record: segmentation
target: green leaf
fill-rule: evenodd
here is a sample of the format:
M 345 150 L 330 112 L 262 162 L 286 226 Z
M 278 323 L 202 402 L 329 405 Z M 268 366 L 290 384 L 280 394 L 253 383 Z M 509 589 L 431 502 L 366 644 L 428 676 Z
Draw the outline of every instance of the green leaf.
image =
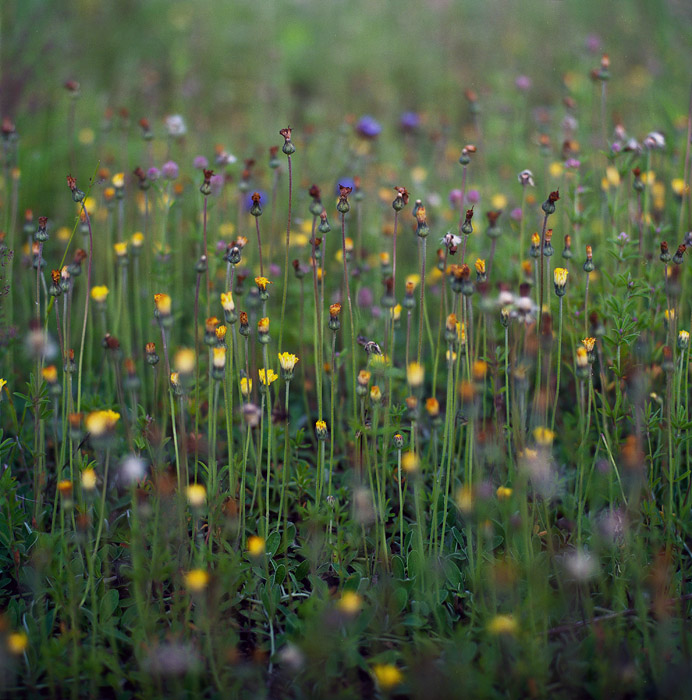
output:
M 118 591 L 114 589 L 110 589 L 105 594 L 101 600 L 99 606 L 99 613 L 100 621 L 103 622 L 107 621 L 113 614 L 118 607 L 119 599 Z

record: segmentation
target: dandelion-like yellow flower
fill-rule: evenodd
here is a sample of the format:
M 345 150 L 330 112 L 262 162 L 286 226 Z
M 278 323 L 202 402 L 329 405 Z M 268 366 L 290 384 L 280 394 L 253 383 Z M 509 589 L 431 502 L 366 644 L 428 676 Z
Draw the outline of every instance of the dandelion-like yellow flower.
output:
M 248 397 L 252 390 L 252 379 L 245 377 L 240 378 L 240 386 L 241 392 L 244 397 Z
M 455 499 L 458 507 L 462 513 L 467 514 L 473 510 L 474 503 L 473 492 L 469 486 L 463 486 L 457 491 Z
M 681 349 L 686 349 L 688 346 L 690 337 L 690 333 L 685 330 L 680 330 L 678 336 L 678 347 Z
M 96 286 L 91 287 L 91 297 L 96 303 L 101 303 L 105 302 L 109 292 L 108 287 L 104 285 Z
M 226 349 L 224 345 L 219 347 L 214 347 L 212 350 L 212 364 L 215 369 L 221 369 L 225 368 L 226 358 Z
M 206 501 L 206 490 L 203 484 L 196 483 L 188 485 L 186 492 L 188 503 L 194 507 L 201 507 Z
M 372 670 L 378 685 L 384 691 L 390 690 L 401 684 L 403 681 L 403 674 L 394 664 L 375 664 Z
M 341 596 L 337 604 L 338 609 L 347 615 L 356 615 L 362 609 L 362 597 L 355 592 L 351 591 L 344 591 Z
M 369 384 L 371 377 L 371 373 L 366 370 L 360 370 L 360 371 L 357 377 L 357 382 L 359 386 L 365 387 Z
M 417 455 L 412 451 L 407 451 L 402 455 L 401 464 L 402 470 L 408 473 L 412 473 L 416 472 L 419 468 L 419 461 Z
M 23 654 L 28 645 L 28 637 L 24 631 L 11 633 L 7 638 L 7 645 L 9 653 L 17 656 Z
M 119 258 L 124 258 L 127 254 L 127 242 L 117 242 L 113 245 L 115 254 Z
M 482 259 L 478 258 L 474 263 L 476 271 L 479 275 L 482 275 L 486 273 L 486 261 Z
M 134 248 L 138 248 L 142 247 L 144 243 L 144 236 L 142 232 L 136 232 L 132 235 L 131 242 Z
M 216 328 L 215 332 L 216 338 L 218 343 L 222 344 L 225 342 L 225 338 L 227 333 L 227 326 L 221 325 Z
M 390 313 L 391 317 L 394 322 L 398 322 L 399 321 L 401 316 L 402 308 L 401 304 L 397 304 L 392 308 L 390 309 Z
M 247 541 L 247 550 L 249 555 L 254 557 L 258 557 L 265 553 L 265 541 L 262 537 L 258 536 L 250 536 Z
M 190 348 L 181 348 L 176 353 L 174 357 L 173 365 L 176 371 L 180 374 L 190 374 L 194 371 L 196 362 L 195 351 Z
M 506 500 L 510 498 L 513 492 L 512 488 L 501 486 L 497 488 L 496 494 L 499 500 Z
M 531 240 L 532 247 L 537 248 L 540 246 L 541 239 L 539 234 L 535 231 L 532 235 Z
M 87 468 L 82 471 L 80 476 L 82 488 L 87 491 L 92 491 L 96 488 L 97 482 L 97 478 L 95 470 L 92 468 Z
M 582 369 L 588 366 L 588 352 L 586 348 L 581 346 L 576 349 L 576 364 L 578 368 Z
M 380 252 L 379 257 L 381 265 L 385 266 L 389 265 L 390 261 L 390 256 L 388 252 Z
M 412 285 L 414 290 L 420 283 L 421 278 L 420 274 L 411 274 L 406 277 L 406 285 Z
M 57 487 L 58 492 L 60 493 L 62 497 L 67 498 L 71 495 L 73 486 L 71 481 L 68 479 L 63 479 L 58 482 Z
M 264 368 L 260 368 L 258 371 L 260 381 L 262 385 L 267 386 L 271 385 L 271 383 L 278 379 L 278 375 L 276 373 L 273 369 L 265 370 Z
M 171 372 L 170 377 L 170 383 L 172 387 L 178 387 L 180 384 L 180 377 L 178 372 Z
M 7 382 L 4 378 L 0 378 L 0 400 L 2 400 L 2 390 L 6 387 L 7 383 Z
M 411 388 L 422 386 L 424 379 L 424 368 L 419 362 L 411 362 L 407 368 L 407 381 Z
M 258 320 L 257 329 L 258 327 L 258 333 L 263 334 L 269 333 L 269 318 L 265 317 Z
M 316 433 L 318 439 L 323 441 L 327 439 L 328 435 L 328 430 L 326 421 L 322 420 L 318 420 L 315 425 L 315 429 Z
M 554 284 L 558 287 L 563 287 L 566 285 L 568 274 L 568 270 L 564 268 L 556 268 L 554 271 Z
M 535 428 L 533 432 L 534 438 L 539 446 L 546 447 L 551 446 L 555 437 L 555 432 L 544 426 L 540 426 Z
M 207 586 L 209 582 L 209 574 L 206 570 L 200 569 L 194 569 L 187 572 L 184 577 L 186 588 L 190 591 L 196 593 L 203 591 Z
M 477 381 L 482 381 L 487 373 L 487 362 L 481 360 L 477 360 L 473 362 L 472 368 L 472 372 L 473 378 Z
M 162 293 L 154 294 L 154 298 L 155 306 L 156 310 L 160 316 L 167 316 L 171 314 L 171 308 L 172 304 L 171 297 L 167 294 Z
M 123 188 L 125 183 L 124 177 L 124 173 L 120 172 L 113 175 L 111 182 L 113 186 L 117 189 Z
M 494 635 L 514 635 L 518 628 L 515 618 L 511 615 L 501 614 L 495 616 L 488 624 L 487 630 Z
M 278 353 L 278 356 L 281 368 L 285 372 L 292 372 L 294 369 L 296 364 L 300 359 L 294 354 L 286 352 Z
M 380 387 L 376 385 L 373 385 L 370 390 L 370 398 L 373 403 L 380 403 L 382 399 L 382 396 Z
M 54 364 L 49 366 L 42 368 L 42 376 L 45 381 L 49 384 L 55 384 L 58 379 L 58 374 L 57 369 Z
M 223 309 L 227 312 L 231 312 L 235 310 L 235 304 L 233 298 L 232 292 L 228 291 L 220 294 L 220 298 Z
M 115 425 L 120 418 L 120 414 L 109 409 L 105 410 L 94 411 L 88 414 L 85 420 L 85 426 L 87 431 L 94 437 L 99 437 L 114 429 Z
M 439 414 L 439 401 L 435 397 L 431 397 L 426 399 L 425 406 L 427 412 L 430 417 L 433 418 L 437 417 Z
M 257 287 L 260 292 L 266 292 L 267 285 L 272 283 L 268 278 L 260 276 L 255 277 L 255 283 Z
M 592 353 L 595 345 L 596 339 L 592 337 L 587 337 L 582 340 L 582 343 L 587 352 Z

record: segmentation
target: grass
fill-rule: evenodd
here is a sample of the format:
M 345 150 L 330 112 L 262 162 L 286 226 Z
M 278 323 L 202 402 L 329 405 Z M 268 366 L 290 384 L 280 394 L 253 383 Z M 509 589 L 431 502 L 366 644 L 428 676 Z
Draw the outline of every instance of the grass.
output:
M 672 58 L 689 31 L 674 3 L 659 5 L 666 44 L 641 49 L 672 68 L 657 80 L 625 56 L 644 24 L 604 46 L 551 45 L 547 50 L 567 70 L 562 80 L 546 75 L 526 38 L 511 32 L 515 15 L 492 18 L 497 33 L 526 63 L 531 85 L 481 46 L 466 70 L 482 75 L 464 97 L 443 54 L 458 41 L 436 23 L 454 19 L 455 3 L 407 25 L 372 8 L 368 16 L 384 38 L 369 36 L 335 6 L 336 44 L 358 39 L 343 55 L 346 74 L 357 75 L 397 30 L 438 40 L 431 57 L 393 47 L 404 74 L 364 88 L 357 107 L 376 114 L 383 129 L 350 115 L 340 85 L 329 100 L 320 76 L 307 88 L 305 28 L 326 25 L 325 8 L 293 6 L 284 27 L 262 2 L 252 24 L 241 7 L 236 18 L 248 28 L 264 23 L 283 60 L 260 68 L 252 48 L 245 64 L 257 72 L 228 133 L 217 118 L 199 119 L 225 72 L 196 50 L 200 36 L 223 41 L 214 15 L 172 2 L 155 38 L 181 42 L 175 78 L 197 76 L 199 100 L 183 112 L 184 128 L 163 102 L 138 125 L 135 111 L 99 115 L 98 85 L 117 96 L 122 76 L 86 70 L 84 85 L 67 84 L 43 130 L 29 115 L 29 97 L 52 76 L 26 76 L 2 134 L 2 344 L 0 348 L 0 645 L 0 689 L 31 696 L 486 697 L 668 697 L 682 693 L 689 674 L 691 472 L 690 468 L 688 235 L 691 224 L 688 86 Z M 58 42 L 110 20 L 116 34 L 123 23 L 87 2 L 80 16 L 55 27 Z M 409 81 L 419 91 L 418 125 L 400 125 L 401 93 L 386 107 L 388 91 Z M 563 8 L 583 36 L 610 11 L 586 4 L 580 13 Z M 544 12 L 560 36 L 559 11 L 529 6 L 520 27 Z M 6 9 L 2 24 L 29 22 L 35 7 Z M 105 45 L 89 48 L 95 58 L 129 64 Z M 490 16 L 471 4 L 468 26 L 481 28 Z M 325 72 L 337 71 L 336 52 L 324 45 Z M 136 19 L 152 28 L 151 9 L 129 9 Z M 258 80 L 274 104 L 262 103 Z

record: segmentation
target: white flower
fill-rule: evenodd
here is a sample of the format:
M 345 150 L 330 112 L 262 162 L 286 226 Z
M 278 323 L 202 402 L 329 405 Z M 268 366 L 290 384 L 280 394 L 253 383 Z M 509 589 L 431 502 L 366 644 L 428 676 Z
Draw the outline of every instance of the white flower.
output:
M 237 158 L 232 154 L 224 150 L 217 153 L 215 160 L 215 164 L 222 166 L 232 164 L 236 162 Z
M 498 299 L 498 304 L 501 308 L 508 307 L 513 305 L 515 300 L 514 296 L 510 291 L 505 290 L 500 292 Z
M 458 247 L 461 243 L 461 237 L 450 232 L 448 232 L 445 236 L 440 239 L 440 244 L 442 244 L 449 248 L 450 247 L 454 246 Z
M 660 150 L 665 148 L 665 138 L 661 132 L 653 131 L 648 134 L 644 140 L 644 145 L 647 149 L 654 150 Z
M 528 185 L 535 186 L 532 170 L 524 169 L 518 175 L 518 181 L 524 186 Z
M 184 119 L 181 115 L 177 114 L 175 115 L 170 115 L 166 117 L 165 122 L 166 128 L 169 136 L 174 137 L 182 137 L 187 131 Z

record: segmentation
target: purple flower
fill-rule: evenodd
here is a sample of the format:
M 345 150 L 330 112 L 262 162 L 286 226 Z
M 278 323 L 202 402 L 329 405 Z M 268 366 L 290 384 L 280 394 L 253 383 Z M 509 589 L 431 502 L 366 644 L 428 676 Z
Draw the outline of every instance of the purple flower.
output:
M 147 177 L 151 182 L 158 180 L 161 175 L 161 173 L 159 169 L 155 167 L 152 167 L 148 169 L 147 173 Z
M 531 78 L 525 75 L 518 75 L 515 80 L 515 87 L 521 91 L 527 91 L 531 88 L 532 84 Z
M 210 178 L 211 196 L 219 196 L 222 190 L 225 183 L 225 177 L 221 174 L 215 174 Z
M 250 211 L 253 205 L 252 195 L 253 195 L 255 191 L 260 194 L 260 202 L 261 206 L 265 207 L 267 200 L 267 195 L 265 191 L 261 190 L 254 190 L 254 191 L 248 193 L 245 198 L 245 205 L 246 211 Z
M 510 217 L 513 221 L 520 222 L 522 218 L 522 209 L 520 208 L 514 208 L 510 213 Z
M 359 307 L 363 307 L 367 308 L 372 307 L 374 301 L 374 297 L 372 291 L 367 287 L 363 287 L 359 289 L 357 297 L 357 303 Z
M 415 112 L 404 112 L 400 118 L 400 126 L 402 130 L 407 131 L 412 131 L 417 129 L 420 125 L 420 115 Z
M 340 194 L 340 185 L 344 187 L 351 187 L 355 192 L 355 180 L 351 177 L 342 177 L 336 182 L 335 187 L 335 195 L 338 197 Z
M 569 158 L 565 163 L 565 167 L 569 169 L 579 169 L 581 164 L 579 159 L 573 158 Z
M 275 263 L 271 263 L 269 267 L 269 272 L 270 276 L 274 278 L 278 278 L 279 277 L 281 273 L 281 269 L 279 265 Z
M 461 189 L 452 189 L 449 194 L 449 202 L 454 208 L 458 208 L 461 203 L 462 193 Z
M 477 204 L 481 198 L 480 193 L 477 189 L 472 189 L 467 192 L 466 199 L 469 204 Z
M 381 133 L 382 127 L 372 116 L 364 115 L 358 122 L 355 127 L 358 134 L 364 138 L 369 139 L 374 139 Z
M 597 53 L 601 47 L 601 40 L 599 36 L 595 34 L 589 34 L 586 39 L 586 44 L 587 50 L 593 53 Z
M 163 177 L 169 180 L 175 180 L 179 175 L 179 166 L 173 161 L 168 161 L 162 165 L 161 172 Z
M 193 167 L 199 170 L 203 170 L 208 168 L 208 160 L 205 156 L 199 155 L 194 158 L 193 163 Z

